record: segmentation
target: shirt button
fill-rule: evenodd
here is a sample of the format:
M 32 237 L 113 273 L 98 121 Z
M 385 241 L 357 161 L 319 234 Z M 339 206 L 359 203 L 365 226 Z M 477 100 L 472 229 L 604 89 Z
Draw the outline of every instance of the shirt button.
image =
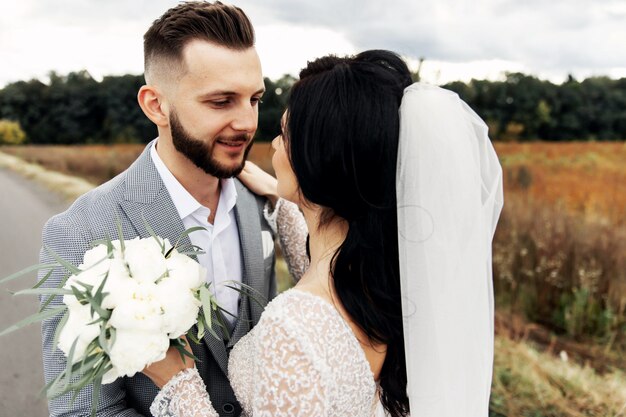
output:
M 228 413 L 233 413 L 235 410 L 235 406 L 231 403 L 225 403 L 222 408 L 223 412 Z

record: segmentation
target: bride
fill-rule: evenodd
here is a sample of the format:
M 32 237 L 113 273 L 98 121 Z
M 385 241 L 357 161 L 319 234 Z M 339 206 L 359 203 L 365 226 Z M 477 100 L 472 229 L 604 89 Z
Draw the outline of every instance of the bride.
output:
M 273 142 L 278 195 L 299 205 L 308 226 L 310 265 L 296 286 L 270 301 L 257 326 L 236 344 L 229 357 L 229 379 L 246 416 L 373 416 L 380 405 L 388 415 L 430 417 L 487 416 L 493 355 L 493 306 L 491 280 L 491 241 L 502 203 L 501 169 L 483 123 L 473 111 L 452 92 L 418 83 L 412 85 L 408 67 L 397 55 L 386 51 L 367 51 L 352 57 L 323 57 L 308 64 L 293 87 L 282 123 L 282 132 Z M 192 361 L 185 361 L 171 348 L 166 358 L 143 370 L 161 389 L 150 410 L 156 416 L 218 416 Z

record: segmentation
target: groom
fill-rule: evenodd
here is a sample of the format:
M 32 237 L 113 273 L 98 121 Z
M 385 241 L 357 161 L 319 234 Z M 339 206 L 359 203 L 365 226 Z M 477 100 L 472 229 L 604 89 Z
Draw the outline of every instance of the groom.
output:
M 235 318 L 229 320 L 232 338 L 223 342 L 208 334 L 200 345 L 193 345 L 194 354 L 200 359 L 197 365 L 207 387 L 212 402 L 221 416 L 238 416 L 241 410 L 227 379 L 227 361 L 229 349 L 259 320 L 262 307 L 220 284 L 224 280 L 237 280 L 253 287 L 270 300 L 276 293 L 273 252 L 264 258 L 262 237 L 268 237 L 270 229 L 262 213 L 265 200 L 253 194 L 233 177 L 241 171 L 257 127 L 258 104 L 265 89 L 259 59 L 254 46 L 254 32 L 250 22 L 241 9 L 219 3 L 187 2 L 170 9 L 149 28 L 144 37 L 145 72 L 146 84 L 139 90 L 138 101 L 146 116 L 157 126 L 159 135 L 125 172 L 81 197 L 65 212 L 50 219 L 43 230 L 43 243 L 69 262 L 78 265 L 94 240 L 117 236 L 116 219 L 120 218 L 125 238 L 148 237 L 144 218 L 157 234 L 174 242 L 187 227 L 202 226 L 208 230 L 193 233 L 182 243 L 193 243 L 203 248 L 207 254 L 197 257 L 208 270 L 207 280 L 215 285 L 218 300 Z M 140 373 L 103 386 L 97 416 L 150 416 L 149 409 L 158 388 L 144 375 Z M 66 366 L 65 356 L 52 344 L 59 318 L 44 321 L 42 328 L 44 366 L 46 383 L 55 378 Z M 92 387 L 88 385 L 70 406 L 70 394 L 49 401 L 50 416 L 86 416 L 90 412 Z M 62 278 L 62 271 L 55 271 L 46 285 L 55 286 Z M 53 259 L 42 249 L 41 262 L 48 262 Z M 58 296 L 54 303 L 62 303 Z

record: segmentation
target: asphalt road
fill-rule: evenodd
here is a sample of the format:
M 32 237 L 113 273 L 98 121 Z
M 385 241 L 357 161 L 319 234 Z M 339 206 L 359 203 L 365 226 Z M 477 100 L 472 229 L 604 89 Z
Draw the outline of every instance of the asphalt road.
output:
M 0 169 L 0 277 L 4 277 L 25 267 L 37 263 L 39 250 L 41 243 L 41 231 L 46 220 L 54 214 L 64 210 L 68 205 L 57 195 L 32 182 L 6 170 Z M 0 338 L 0 417 L 18 416 L 31 417 L 42 417 L 48 415 L 47 402 L 37 394 L 44 385 L 42 363 L 40 328 L 38 324 L 34 324 L 29 327 Z M 0 330 L 37 311 L 38 302 L 36 296 L 22 296 L 14 297 L 6 291 L 31 287 L 35 282 L 35 274 L 30 277 L 24 277 L 11 283 L 0 286 Z

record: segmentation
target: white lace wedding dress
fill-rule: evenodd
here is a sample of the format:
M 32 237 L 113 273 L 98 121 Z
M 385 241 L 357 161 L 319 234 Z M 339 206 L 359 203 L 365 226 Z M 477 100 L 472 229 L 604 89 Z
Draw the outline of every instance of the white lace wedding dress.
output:
M 229 378 L 233 389 L 243 409 L 244 415 L 258 417 L 305 416 L 370 417 L 375 414 L 379 401 L 377 386 L 364 352 L 353 332 L 334 306 L 320 297 L 294 288 L 281 294 L 268 304 L 258 324 L 234 346 L 229 358 Z M 198 371 L 194 368 L 181 372 L 166 384 L 155 399 L 151 407 L 152 414 L 156 417 L 219 417 L 213 407 Z M 281 214 L 279 229 L 284 241 L 287 234 L 297 234 L 297 220 L 289 218 L 283 223 Z M 305 262 L 301 260 L 294 260 L 289 264 L 302 266 Z

